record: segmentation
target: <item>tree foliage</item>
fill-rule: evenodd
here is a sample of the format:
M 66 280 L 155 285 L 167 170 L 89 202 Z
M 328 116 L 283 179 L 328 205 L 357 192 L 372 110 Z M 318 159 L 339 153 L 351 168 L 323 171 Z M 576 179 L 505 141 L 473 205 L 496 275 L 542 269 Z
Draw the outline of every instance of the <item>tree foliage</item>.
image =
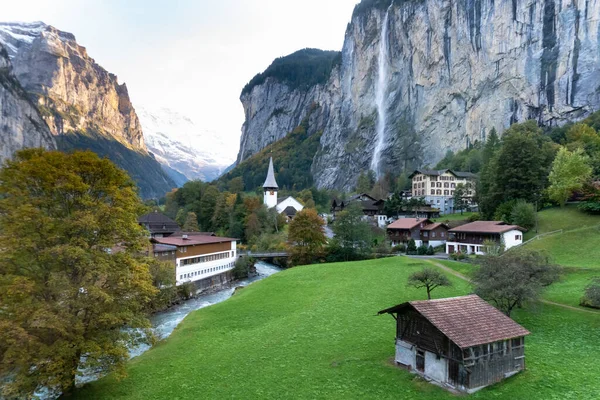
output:
M 585 289 L 585 293 L 581 303 L 581 305 L 597 308 L 600 308 L 600 277 L 594 277 Z
M 519 200 L 515 202 L 510 214 L 510 223 L 515 224 L 521 227 L 529 230 L 535 226 L 536 222 L 536 210 L 533 204 L 527 202 L 523 200 Z
M 476 272 L 473 278 L 476 293 L 481 297 L 493 303 L 500 310 L 509 316 L 514 308 L 523 306 L 527 302 L 534 301 L 538 299 L 543 289 L 559 279 L 561 271 L 559 267 L 551 264 L 547 255 L 542 252 L 522 249 L 517 249 L 498 255 L 488 255 L 484 257 L 481 266 Z
M 363 219 L 363 213 L 361 207 L 358 203 L 354 202 L 337 214 L 332 229 L 335 234 L 334 246 L 339 246 L 344 254 L 344 260 L 348 261 L 365 257 L 370 251 L 372 240 L 372 232 L 370 224 Z
M 441 286 L 452 286 L 452 284 L 448 278 L 441 272 L 437 270 L 432 268 L 427 267 L 422 270 L 414 273 L 409 276 L 408 280 L 407 285 L 418 289 L 425 288 L 426 290 L 428 299 L 431 300 L 431 292 L 435 289 Z
M 137 224 L 137 217 L 142 209 L 134 184 L 125 172 L 91 152 L 76 152 L 72 154 L 34 149 L 20 152 L 0 170 L 0 247 L 0 345 L 0 376 L 10 376 L 11 380 L 1 388 L 5 397 L 30 397 L 38 385 L 66 392 L 71 389 L 78 369 L 90 367 L 116 370 L 122 376 L 128 355 L 128 345 L 151 339 L 139 330 L 150 327 L 144 311 L 155 294 L 148 263 L 138 257 L 146 241 L 143 229 Z M 109 251 L 118 245 L 119 251 Z
M 291 246 L 291 258 L 294 265 L 309 264 L 313 262 L 322 254 L 323 248 L 327 241 L 324 230 L 325 221 L 317 214 L 316 210 L 305 208 L 296 214 L 289 226 L 288 241 Z
M 550 199 L 556 202 L 562 207 L 573 193 L 578 190 L 582 189 L 584 184 L 591 178 L 592 170 L 589 157 L 584 153 L 583 149 L 579 148 L 572 152 L 568 151 L 565 147 L 561 147 L 554 159 L 549 177 L 550 184 L 548 191 Z
M 453 197 L 454 207 L 455 211 L 461 211 L 461 216 L 468 203 L 466 199 L 467 190 L 465 186 L 462 182 L 456 185 Z
M 196 213 L 192 212 L 188 212 L 184 223 L 182 229 L 185 232 L 198 232 L 200 231 L 200 227 L 199 227 Z

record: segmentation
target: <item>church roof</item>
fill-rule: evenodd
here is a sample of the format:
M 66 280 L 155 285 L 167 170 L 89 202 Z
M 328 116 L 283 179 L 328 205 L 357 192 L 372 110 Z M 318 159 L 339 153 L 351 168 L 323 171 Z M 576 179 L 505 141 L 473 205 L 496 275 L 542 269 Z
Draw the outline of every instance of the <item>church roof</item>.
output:
M 265 181 L 263 185 L 263 188 L 278 188 L 277 181 L 276 183 L 274 172 L 273 161 L 271 156 L 269 163 L 268 172 L 268 173 Z

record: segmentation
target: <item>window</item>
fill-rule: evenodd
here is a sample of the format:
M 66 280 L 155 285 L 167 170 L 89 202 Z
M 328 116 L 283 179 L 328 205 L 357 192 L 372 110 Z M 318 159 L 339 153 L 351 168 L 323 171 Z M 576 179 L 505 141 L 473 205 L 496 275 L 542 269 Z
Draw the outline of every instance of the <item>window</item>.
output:
M 436 233 L 437 232 L 433 231 L 431 236 L 433 237 L 431 238 L 435 238 L 436 237 Z
M 437 195 L 442 195 L 442 190 L 437 189 L 439 190 L 437 190 Z
M 447 183 L 444 183 L 444 188 L 449 188 L 449 183 L 445 182 Z
M 442 183 L 441 182 L 437 182 L 437 185 L 435 185 L 439 188 L 441 188 L 442 187 Z
M 457 184 L 453 183 L 451 184 L 451 188 L 455 188 L 455 185 Z
M 447 196 L 449 195 L 449 190 L 444 190 L 444 195 Z
M 442 238 L 445 237 L 445 232 L 441 232 L 440 234 Z
M 433 189 L 431 189 L 431 195 L 435 195 L 435 190 Z
M 515 240 L 522 240 L 522 236 L 520 235 L 515 235 Z

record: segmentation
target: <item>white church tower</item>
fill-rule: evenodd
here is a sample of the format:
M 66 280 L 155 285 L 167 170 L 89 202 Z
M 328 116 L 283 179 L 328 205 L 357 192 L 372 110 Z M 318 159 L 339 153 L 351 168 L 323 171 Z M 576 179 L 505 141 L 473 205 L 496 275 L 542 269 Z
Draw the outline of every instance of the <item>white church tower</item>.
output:
M 275 179 L 273 163 L 272 156 L 269 163 L 268 173 L 265 181 L 263 185 L 264 193 L 264 203 L 269 209 L 277 206 L 278 201 L 277 197 L 278 187 L 277 183 Z

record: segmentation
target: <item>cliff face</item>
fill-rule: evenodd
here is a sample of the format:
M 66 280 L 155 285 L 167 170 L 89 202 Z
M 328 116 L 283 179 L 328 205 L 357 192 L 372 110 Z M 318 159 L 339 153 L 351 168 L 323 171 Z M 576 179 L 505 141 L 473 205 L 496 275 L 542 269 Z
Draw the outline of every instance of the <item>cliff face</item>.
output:
M 53 137 L 39 112 L 27 95 L 12 72 L 12 67 L 5 49 L 0 44 L 0 117 L 0 153 L 0 163 L 9 158 L 17 151 L 29 147 L 41 147 L 49 149 L 55 149 L 56 145 Z
M 143 134 L 136 114 L 131 104 L 125 84 L 120 85 L 115 75 L 109 73 L 88 56 L 86 49 L 77 43 L 74 35 L 59 30 L 51 26 L 39 22 L 30 24 L 14 23 L 0 24 L 0 41 L 5 44 L 14 67 L 14 72 L 24 89 L 33 96 L 53 134 L 59 135 L 75 131 L 87 131 L 91 129 L 110 137 L 133 149 L 145 150 Z
M 318 186 L 330 188 L 352 188 L 361 170 L 372 169 L 380 174 L 437 162 L 449 150 L 459 150 L 476 141 L 484 141 L 492 127 L 501 132 L 513 123 L 535 118 L 541 125 L 556 125 L 581 118 L 600 107 L 600 0 L 575 1 L 571 0 L 398 0 L 392 1 L 364 0 L 356 9 L 347 30 L 340 65 L 333 70 L 326 84 L 317 84 L 303 92 L 286 90 L 285 83 L 267 82 L 254 88 L 250 97 L 242 100 L 246 113 L 240 154 L 246 156 L 268 143 L 270 136 L 280 137 L 290 131 L 290 126 L 302 117 L 307 104 L 319 103 L 323 112 L 321 146 L 314 159 L 312 173 Z M 270 116 L 276 108 L 291 113 L 288 121 Z
M 43 119 L 46 131 L 51 132 L 59 149 L 67 151 L 75 149 L 89 149 L 102 156 L 106 156 L 129 173 L 139 186 L 143 198 L 161 197 L 176 185 L 146 148 L 140 123 L 129 98 L 126 85 L 118 83 L 117 77 L 98 65 L 76 41 L 75 36 L 40 22 L 30 23 L 0 23 L 0 42 L 6 49 L 13 66 L 13 72 L 32 108 L 36 108 Z M 8 158 L 13 152 L 12 147 L 0 143 L 1 150 Z M 11 112 L 0 115 L 0 123 L 17 116 Z

